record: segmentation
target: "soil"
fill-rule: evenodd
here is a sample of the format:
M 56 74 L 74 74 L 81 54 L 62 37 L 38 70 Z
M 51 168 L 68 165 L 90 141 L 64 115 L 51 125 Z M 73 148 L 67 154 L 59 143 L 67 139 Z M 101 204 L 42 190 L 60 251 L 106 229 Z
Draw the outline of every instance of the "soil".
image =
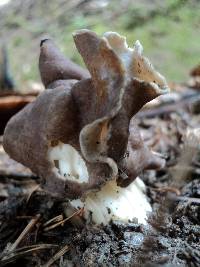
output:
M 156 171 L 147 171 L 141 175 L 147 186 L 147 192 L 154 211 L 149 217 L 149 224 L 146 226 L 138 224 L 136 221 L 125 224 L 118 222 L 112 222 L 107 226 L 96 226 L 89 223 L 80 223 L 80 214 L 73 217 L 74 224 L 69 220 L 54 229 L 47 229 L 45 223 L 56 216 L 65 214 L 65 201 L 58 201 L 37 188 L 38 178 L 29 174 L 20 176 L 21 168 L 16 168 L 18 176 L 14 174 L 9 176 L 0 169 L 0 188 L 4 188 L 4 195 L 0 193 L 0 266 L 67 266 L 71 267 L 76 266 L 92 267 L 97 266 L 186 266 L 196 267 L 200 265 L 200 182 L 199 178 L 200 172 L 200 160 L 198 146 L 194 146 L 195 158 L 185 159 L 183 166 L 179 161 L 181 153 L 185 153 L 182 136 L 186 133 L 186 127 L 197 128 L 199 124 L 200 118 L 198 111 L 194 112 L 192 103 L 189 107 L 180 106 L 176 109 L 151 117 L 146 116 L 138 118 L 138 124 L 145 141 L 155 151 L 164 155 L 167 161 L 166 167 L 162 170 Z M 9 243 L 13 244 L 31 220 L 39 214 L 37 221 L 24 237 L 13 252 L 9 254 Z M 66 245 L 69 245 L 65 253 L 52 263 L 48 263 L 51 258 Z M 174 181 L 179 168 L 184 173 L 184 177 L 181 181 L 181 186 Z M 30 250 L 34 246 L 38 247 L 34 250 Z M 179 195 L 174 194 L 179 189 Z M 42 244 L 48 244 L 45 248 Z M 27 187 L 28 182 L 31 186 Z

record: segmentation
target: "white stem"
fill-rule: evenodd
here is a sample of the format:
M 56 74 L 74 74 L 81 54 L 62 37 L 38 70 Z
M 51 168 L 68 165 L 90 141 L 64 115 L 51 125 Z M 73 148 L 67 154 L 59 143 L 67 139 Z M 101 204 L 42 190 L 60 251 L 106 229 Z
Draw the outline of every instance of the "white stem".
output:
M 84 215 L 86 219 L 92 214 L 92 219 L 94 223 L 99 224 L 108 224 L 110 220 L 117 220 L 127 222 L 137 219 L 138 223 L 145 224 L 147 223 L 147 216 L 152 210 L 152 209 L 146 197 L 145 192 L 145 186 L 142 180 L 138 177 L 135 181 L 125 188 L 119 187 L 114 180 L 108 182 L 102 187 L 100 191 L 96 192 L 89 193 L 85 200 L 83 202 L 80 200 L 74 200 L 70 203 L 76 208 L 84 207 L 85 212 Z

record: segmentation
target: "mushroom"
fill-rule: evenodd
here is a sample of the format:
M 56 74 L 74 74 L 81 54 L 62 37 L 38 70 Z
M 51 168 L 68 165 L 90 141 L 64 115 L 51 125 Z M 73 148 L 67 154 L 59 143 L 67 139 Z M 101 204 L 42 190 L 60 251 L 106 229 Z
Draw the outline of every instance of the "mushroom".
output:
M 112 219 L 127 221 L 137 218 L 140 223 L 146 223 L 147 213 L 151 211 L 151 207 L 145 196 L 145 185 L 138 176 L 142 171 L 151 168 L 161 168 L 164 164 L 164 160 L 152 153 L 144 143 L 134 120 L 134 116 L 145 104 L 158 96 L 169 92 L 165 78 L 155 70 L 147 58 L 143 56 L 141 43 L 137 40 L 133 48 L 129 48 L 125 38 L 114 32 L 107 32 L 101 37 L 88 30 L 79 30 L 73 34 L 75 44 L 85 63 L 89 72 L 64 58 L 51 40 L 44 40 L 41 44 L 41 50 L 39 67 L 42 81 L 47 89 L 39 95 L 35 101 L 27 106 L 9 121 L 5 130 L 3 142 L 5 151 L 13 158 L 28 167 L 42 179 L 42 187 L 56 197 L 70 199 L 70 206 L 76 208 L 84 206 L 84 215 L 86 219 L 92 213 L 92 220 L 96 223 L 106 224 Z
M 41 76 L 41 79 L 46 89 L 47 88 L 52 89 L 61 85 L 66 85 L 66 82 L 70 87 L 75 82 L 84 78 L 89 78 L 90 76 L 89 72 L 73 62 L 69 59 L 64 57 L 63 55 L 51 39 L 44 39 L 40 42 L 41 54 L 40 52 L 39 65 L 40 72 Z

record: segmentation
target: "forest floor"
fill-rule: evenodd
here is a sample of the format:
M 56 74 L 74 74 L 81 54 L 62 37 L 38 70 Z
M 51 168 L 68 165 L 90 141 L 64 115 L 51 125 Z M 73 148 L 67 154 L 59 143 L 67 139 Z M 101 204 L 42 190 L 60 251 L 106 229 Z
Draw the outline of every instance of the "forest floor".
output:
M 199 106 L 200 100 L 198 88 L 193 89 L 183 85 L 174 85 L 174 91 L 169 98 L 162 97 L 139 112 L 136 119 L 145 142 L 155 151 L 163 155 L 167 162 L 163 170 L 155 171 L 145 171 L 141 176 L 147 187 L 147 193 L 154 211 L 149 217 L 149 223 L 146 227 L 135 222 L 124 224 L 117 222 L 112 222 L 106 226 L 97 226 L 84 223 L 78 226 L 73 224 L 70 218 L 65 218 L 65 201 L 58 201 L 39 189 L 39 179 L 32 174 L 28 169 L 8 158 L 1 146 L 0 155 L 0 266 L 64 266 L 140 266 L 188 266 L 195 267 L 200 266 L 200 161 L 199 145 L 200 135 L 198 128 L 200 121 L 200 111 Z M 72 219 L 82 218 L 82 210 L 74 215 Z
M 160 171 L 146 171 L 140 175 L 147 187 L 147 194 L 153 209 L 146 226 L 139 224 L 135 221 L 125 224 L 115 221 L 106 226 L 97 226 L 83 222 L 81 225 L 75 225 L 71 222 L 77 219 L 82 219 L 82 209 L 71 218 L 65 216 L 66 201 L 59 201 L 41 190 L 39 186 L 40 180 L 26 168 L 10 159 L 3 149 L 1 136 L 0 141 L 0 266 L 21 266 L 90 267 L 104 266 L 108 267 L 171 266 L 200 267 L 200 133 L 199 129 L 200 121 L 200 83 L 186 83 L 190 69 L 199 63 L 200 47 L 200 31 L 199 0 L 190 0 L 162 1 L 154 0 L 133 1 L 129 0 L 118 1 L 114 0 L 107 1 L 81 0 L 62 1 L 17 0 L 0 9 L 1 43 L 4 42 L 8 48 L 12 72 L 19 88 L 25 87 L 29 81 L 39 81 L 37 62 L 39 51 L 39 45 L 41 38 L 51 36 L 62 50 L 76 62 L 82 64 L 73 43 L 71 33 L 80 28 L 89 28 L 100 34 L 106 31 L 116 31 L 126 36 L 130 45 L 138 38 L 144 46 L 145 52 L 155 65 L 170 81 L 177 80 L 183 82 L 169 84 L 172 89 L 170 96 L 162 97 L 142 109 L 137 115 L 136 120 L 143 138 L 147 145 L 166 159 L 166 166 Z

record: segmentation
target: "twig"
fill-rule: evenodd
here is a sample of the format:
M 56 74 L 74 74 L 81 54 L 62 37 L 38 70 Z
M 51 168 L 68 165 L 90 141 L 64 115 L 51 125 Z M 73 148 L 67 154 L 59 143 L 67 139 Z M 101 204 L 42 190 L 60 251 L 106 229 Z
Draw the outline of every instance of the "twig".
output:
M 28 233 L 35 225 L 38 221 L 40 217 L 40 214 L 39 214 L 34 217 L 36 218 L 31 219 L 31 221 L 29 223 L 22 232 L 16 240 L 11 246 L 7 248 L 7 252 L 11 253 L 12 252 L 14 251 L 19 244 Z
M 72 215 L 61 221 L 55 224 L 48 227 L 44 228 L 44 231 L 48 231 L 53 229 L 63 224 L 67 221 L 74 217 L 75 216 L 82 214 L 83 210 L 83 208 L 80 209 L 72 214 Z
M 32 252 L 34 252 L 43 249 L 53 248 L 58 246 L 59 245 L 49 244 L 38 244 L 40 245 L 35 245 L 23 247 L 15 250 L 15 252 L 10 252 L 10 251 L 6 254 L 0 260 L 0 266 L 3 266 L 23 256 Z
M 195 198 L 183 196 L 180 196 L 181 193 L 179 189 L 174 187 L 167 186 L 165 187 L 154 188 L 150 187 L 155 191 L 157 191 L 163 193 L 170 192 L 175 194 L 174 198 L 172 198 L 176 201 L 186 201 L 196 203 L 200 203 L 200 198 Z
M 135 116 L 138 118 L 151 118 L 157 116 L 163 115 L 164 114 L 168 114 L 174 112 L 176 112 L 180 110 L 180 108 L 188 107 L 189 106 L 193 103 L 200 100 L 200 98 L 199 93 L 195 93 L 191 96 L 188 96 L 188 98 L 180 99 L 181 100 L 174 102 L 176 103 L 164 104 L 163 104 L 155 108 L 151 108 L 142 110 Z
M 45 227 L 54 222 L 59 222 L 63 220 L 63 215 L 59 215 L 49 220 L 43 224 L 43 227 Z
M 180 190 L 175 187 L 168 186 L 164 187 L 154 188 L 155 191 L 162 192 L 170 192 L 175 193 L 178 197 L 181 193 Z
M 57 260 L 62 256 L 70 249 L 68 245 L 65 245 L 62 249 L 57 252 L 49 261 L 42 266 L 43 267 L 48 267 L 50 266 Z

